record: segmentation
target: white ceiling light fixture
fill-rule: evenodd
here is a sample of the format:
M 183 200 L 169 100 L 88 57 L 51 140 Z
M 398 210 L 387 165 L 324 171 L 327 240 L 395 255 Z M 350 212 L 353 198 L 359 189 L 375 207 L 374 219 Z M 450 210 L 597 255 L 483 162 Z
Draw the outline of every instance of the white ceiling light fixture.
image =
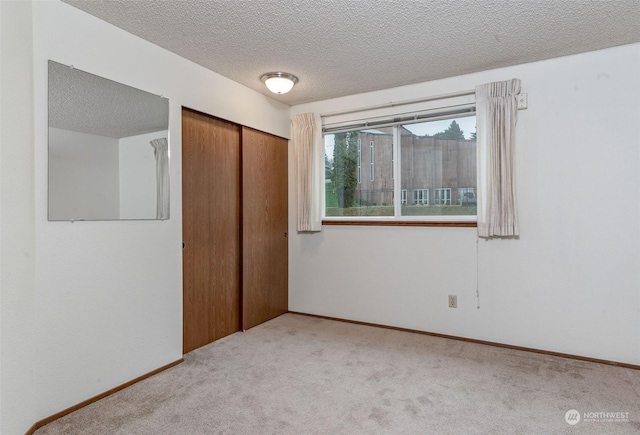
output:
M 268 89 L 272 92 L 278 94 L 284 94 L 290 91 L 293 87 L 298 81 L 297 77 L 291 74 L 283 72 L 271 72 L 265 74 L 261 76 L 261 81 L 264 82 Z

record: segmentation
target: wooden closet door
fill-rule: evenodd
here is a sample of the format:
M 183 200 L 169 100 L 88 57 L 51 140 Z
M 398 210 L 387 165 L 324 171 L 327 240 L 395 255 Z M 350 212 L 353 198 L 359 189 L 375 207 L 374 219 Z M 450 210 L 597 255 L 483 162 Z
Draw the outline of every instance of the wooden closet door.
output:
M 240 198 L 241 192 L 240 129 L 238 125 L 183 108 L 182 118 L 183 241 L 185 245 L 183 251 L 183 352 L 188 352 L 241 329 L 241 281 L 241 254 L 240 235 L 241 213 Z
M 243 219 L 242 239 L 243 243 L 243 329 L 247 329 L 280 315 L 288 311 L 288 185 L 287 168 L 288 140 L 248 128 L 242 127 Z

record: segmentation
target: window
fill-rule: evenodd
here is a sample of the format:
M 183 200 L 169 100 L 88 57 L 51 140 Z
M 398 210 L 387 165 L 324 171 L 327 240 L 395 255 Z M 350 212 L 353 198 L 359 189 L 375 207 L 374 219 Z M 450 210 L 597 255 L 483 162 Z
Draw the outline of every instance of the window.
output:
M 434 200 L 435 204 L 442 205 L 450 205 L 451 203 L 451 189 L 449 188 L 437 188 L 435 189 L 434 190 Z
M 413 192 L 413 204 L 418 205 L 428 205 L 429 203 L 429 189 L 414 189 Z
M 476 188 L 458 188 L 457 197 L 458 205 L 465 206 L 477 206 L 476 193 Z
M 447 115 L 417 123 L 413 118 L 405 122 L 392 122 L 372 128 L 368 126 L 361 129 L 325 131 L 324 139 L 325 151 L 331 168 L 327 171 L 325 217 L 332 219 L 356 217 L 425 221 L 434 220 L 474 220 L 476 215 L 476 169 L 475 116 Z M 362 159 L 369 157 L 369 177 L 362 178 Z M 369 143 L 368 150 L 361 147 L 362 142 Z

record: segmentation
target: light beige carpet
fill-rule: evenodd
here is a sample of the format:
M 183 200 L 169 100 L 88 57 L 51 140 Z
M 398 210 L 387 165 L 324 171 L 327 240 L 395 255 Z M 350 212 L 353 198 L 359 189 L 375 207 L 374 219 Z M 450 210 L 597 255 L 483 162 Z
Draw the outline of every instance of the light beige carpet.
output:
M 37 434 L 438 434 L 553 434 L 558 433 L 595 434 L 640 434 L 640 371 L 397 331 L 291 314 L 286 314 L 245 332 L 238 333 L 187 354 L 184 363 L 66 416 L 38 430 Z M 581 420 L 573 426 L 566 422 L 565 415 L 572 408 L 579 412 Z

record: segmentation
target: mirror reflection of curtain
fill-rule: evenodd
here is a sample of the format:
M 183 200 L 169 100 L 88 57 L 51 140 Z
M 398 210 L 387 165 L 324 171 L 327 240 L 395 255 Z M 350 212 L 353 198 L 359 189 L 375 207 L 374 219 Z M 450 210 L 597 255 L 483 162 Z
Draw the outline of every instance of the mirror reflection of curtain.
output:
M 169 177 L 168 154 L 168 142 L 166 138 L 161 138 L 150 141 L 154 151 L 156 162 L 157 199 L 157 211 L 156 218 L 159 219 L 164 220 L 169 218 Z

